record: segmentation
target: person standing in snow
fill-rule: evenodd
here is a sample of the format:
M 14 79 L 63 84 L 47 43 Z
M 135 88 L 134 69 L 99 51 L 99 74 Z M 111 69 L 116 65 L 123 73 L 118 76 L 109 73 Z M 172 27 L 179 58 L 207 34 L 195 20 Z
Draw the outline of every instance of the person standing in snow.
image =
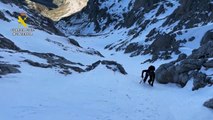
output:
M 142 83 L 142 80 L 144 81 L 144 84 L 149 76 L 149 79 L 148 82 L 150 85 L 153 86 L 154 83 L 154 80 L 155 80 L 155 67 L 153 66 L 152 65 L 147 70 L 143 70 L 141 76 L 142 77 L 141 81 L 139 82 L 141 84 Z M 143 75 L 144 75 L 145 72 L 145 79 Z M 144 79 L 143 79 L 144 78 Z

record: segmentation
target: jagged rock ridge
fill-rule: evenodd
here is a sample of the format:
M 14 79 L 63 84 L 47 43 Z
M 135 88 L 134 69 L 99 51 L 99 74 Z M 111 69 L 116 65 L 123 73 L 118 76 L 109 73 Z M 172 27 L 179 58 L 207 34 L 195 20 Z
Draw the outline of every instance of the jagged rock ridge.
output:
M 69 16 L 79 11 L 87 5 L 87 0 L 62 0 L 44 1 L 46 2 L 39 0 L 25 0 L 28 5 L 31 9 L 34 9 L 41 13 L 42 15 L 51 19 L 54 21 L 59 21 L 61 18 Z

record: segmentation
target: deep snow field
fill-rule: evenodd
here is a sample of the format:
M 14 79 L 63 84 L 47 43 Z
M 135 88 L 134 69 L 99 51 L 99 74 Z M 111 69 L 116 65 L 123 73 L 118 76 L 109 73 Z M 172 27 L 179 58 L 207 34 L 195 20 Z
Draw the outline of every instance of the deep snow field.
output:
M 210 120 L 213 116 L 213 111 L 207 108 L 202 105 L 207 99 L 212 97 L 213 89 L 208 87 L 192 92 L 191 90 L 192 86 L 192 82 L 189 82 L 186 87 L 182 89 L 173 84 L 163 85 L 156 82 L 155 83 L 153 88 L 147 84 L 138 84 L 141 79 L 140 76 L 142 69 L 146 69 L 150 64 L 139 64 L 143 61 L 142 57 L 137 57 L 131 58 L 121 53 L 116 53 L 113 51 L 108 51 L 103 49 L 103 42 L 98 42 L 99 37 L 78 37 L 80 44 L 84 47 L 91 47 L 101 52 L 106 57 L 102 59 L 114 60 L 122 64 L 128 73 L 128 75 L 123 75 L 117 72 L 110 71 L 103 66 L 100 66 L 94 70 L 87 73 L 75 73 L 66 76 L 58 73 L 52 69 L 36 68 L 23 63 L 21 69 L 22 73 L 16 74 L 8 75 L 0 79 L 0 107 L 1 105 L 0 116 L 1 120 L 193 120 Z M 8 56 L 8 60 L 18 59 L 18 57 Z M 159 66 L 163 61 L 158 61 L 153 64 Z M 83 61 L 88 61 L 85 57 Z

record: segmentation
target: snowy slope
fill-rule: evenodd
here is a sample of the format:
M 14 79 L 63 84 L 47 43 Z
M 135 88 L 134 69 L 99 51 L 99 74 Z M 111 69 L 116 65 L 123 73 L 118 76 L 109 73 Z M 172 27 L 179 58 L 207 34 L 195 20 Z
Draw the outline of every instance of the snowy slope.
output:
M 16 44 L 21 50 L 17 50 L 0 48 L 0 63 L 14 64 L 19 66 L 20 73 L 4 75 L 0 79 L 0 93 L 3 97 L 0 97 L 0 119 L 5 120 L 96 120 L 177 120 L 208 120 L 213 118 L 212 110 L 207 108 L 203 107 L 203 103 L 208 99 L 212 98 L 213 88 L 208 86 L 193 92 L 191 90 L 193 82 L 189 81 L 185 87 L 181 89 L 175 84 L 162 85 L 155 81 L 154 88 L 146 84 L 139 85 L 141 70 L 148 68 L 149 65 L 152 64 L 158 67 L 162 64 L 175 60 L 178 56 L 173 55 L 173 59 L 163 60 L 159 59 L 152 63 L 140 64 L 153 56 L 149 54 L 129 58 L 129 54 L 125 54 L 121 51 L 116 52 L 103 48 L 112 43 L 116 43 L 120 40 L 128 40 L 132 37 L 126 35 L 127 28 L 116 30 L 108 34 L 98 33 L 93 36 L 76 36 L 70 35 L 69 38 L 65 36 L 57 34 L 49 30 L 47 25 L 44 29 L 37 28 L 38 24 L 28 24 L 30 28 L 34 28 L 33 36 L 11 36 L 11 29 L 19 25 L 17 18 L 10 15 L 6 10 L 13 14 L 13 12 L 26 12 L 30 19 L 34 20 L 37 15 L 30 12 L 27 8 L 19 7 L 13 4 L 5 4 L 0 1 L 0 10 L 10 22 L 0 19 L 1 26 L 5 29 L 0 29 L 0 39 L 7 38 Z M 60 72 L 70 65 L 84 69 L 98 60 L 104 60 L 115 61 L 123 66 L 128 74 L 124 75 L 119 72 L 110 70 L 103 65 L 99 65 L 93 70 L 79 73 L 69 69 L 73 74 L 61 74 Z M 186 36 L 176 36 L 182 38 L 190 37 L 190 35 L 198 35 L 193 31 L 202 32 L 204 33 L 212 28 L 212 24 L 209 24 L 200 28 L 196 28 L 188 30 Z M 128 2 L 120 1 L 119 4 L 114 5 L 109 12 L 114 13 L 121 4 L 128 12 Z M 53 67 L 42 68 L 31 65 L 24 60 L 30 60 L 42 64 L 53 65 Z M 81 47 L 76 46 L 70 43 L 70 38 L 77 40 Z M 188 42 L 185 49 L 193 49 L 200 46 L 192 46 Z M 116 1 L 111 0 L 106 6 L 113 4 Z M 37 17 L 43 21 L 48 21 L 48 19 Z M 99 56 L 98 51 L 105 57 Z M 140 41 L 137 38 L 132 41 Z M 68 29 L 75 29 L 75 27 L 71 27 Z M 141 38 L 146 31 L 140 35 Z M 197 40 L 203 36 L 198 36 Z M 209 73 L 213 72 L 209 68 Z M 153 24 L 149 29 L 155 26 Z M 90 28 L 86 30 L 92 31 Z M 203 67 L 202 71 L 206 71 Z
M 92 120 L 96 119 L 107 120 L 111 119 L 114 120 L 134 120 L 138 119 L 151 120 L 192 120 L 190 119 L 199 120 L 207 120 L 212 118 L 212 111 L 202 106 L 203 102 L 212 95 L 212 89 L 210 88 L 203 89 L 195 92 L 191 92 L 191 85 L 189 84 L 187 88 L 181 89 L 173 85 L 164 86 L 156 83 L 154 88 L 152 88 L 148 85 L 139 85 L 138 83 L 139 77 L 132 75 L 124 76 L 107 70 L 107 69 L 100 67 L 94 71 L 87 73 L 79 74 L 75 74 L 66 77 L 50 70 L 36 69 L 28 66 L 24 66 L 22 71 L 27 71 L 17 75 L 10 75 L 0 80 L 0 93 L 5 96 L 0 98 L 1 111 L 0 113 L 1 119 L 8 120 L 14 119 L 19 120 L 35 120 L 39 119 L 44 120 Z
M 28 50 L 32 52 L 45 53 L 53 53 L 60 56 L 60 55 L 65 56 L 69 60 L 73 61 L 74 62 L 79 62 L 85 64 L 90 64 L 95 61 L 100 59 L 97 56 L 97 58 L 92 56 L 86 53 L 90 53 L 94 52 L 93 50 L 86 48 L 82 48 L 72 45 L 69 41 L 69 39 L 63 36 L 59 36 L 52 33 L 51 34 L 42 30 L 38 29 L 36 29 L 34 25 L 29 24 L 29 28 L 35 28 L 32 36 L 13 36 L 11 30 L 14 28 L 19 28 L 17 27 L 21 25 L 17 22 L 17 18 L 9 16 L 7 12 L 5 11 L 9 10 L 11 13 L 15 11 L 19 13 L 23 12 L 27 13 L 28 12 L 23 9 L 18 8 L 14 5 L 9 5 L 1 3 L 0 4 L 0 5 L 4 7 L 1 7 L 1 10 L 6 16 L 10 21 L 10 22 L 5 21 L 1 20 L 1 25 L 3 29 L 0 30 L 0 33 L 5 37 L 9 39 L 13 42 L 19 47 L 24 50 Z M 83 58 L 87 57 L 88 59 L 86 60 Z M 28 17 L 32 16 L 30 15 L 30 13 Z

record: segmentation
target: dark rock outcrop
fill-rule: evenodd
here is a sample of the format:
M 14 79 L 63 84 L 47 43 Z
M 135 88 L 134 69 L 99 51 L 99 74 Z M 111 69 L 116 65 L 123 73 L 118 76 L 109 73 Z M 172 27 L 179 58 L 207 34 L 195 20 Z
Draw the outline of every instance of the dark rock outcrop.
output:
M 187 55 L 183 53 L 179 55 L 177 61 L 177 62 L 183 60 L 187 58 Z
M 204 73 L 200 72 L 195 72 L 192 74 L 194 79 L 193 80 L 193 86 L 192 90 L 194 91 L 195 90 L 199 90 L 197 89 L 202 88 L 206 86 L 207 84 L 208 86 L 208 84 L 211 79 L 212 78 L 206 77 L 208 76 Z
M 127 73 L 121 64 L 118 63 L 114 61 L 109 61 L 105 60 L 101 61 L 100 60 L 96 62 L 91 65 L 87 65 L 89 66 L 84 70 L 89 71 L 90 71 L 94 69 L 101 64 L 102 65 L 104 65 L 109 69 L 115 72 L 116 71 L 120 72 L 122 74 L 126 75 Z
M 139 46 L 138 43 L 130 43 L 126 48 L 124 53 L 131 53 L 140 49 L 141 51 L 143 48 L 143 46 Z
M 25 60 L 22 62 L 26 62 L 31 65 L 35 67 L 48 68 L 54 68 L 59 69 L 59 72 L 66 75 L 68 74 L 72 74 L 72 71 L 79 72 L 77 73 L 86 72 L 81 68 L 78 66 L 83 66 L 83 65 L 79 63 L 75 63 L 68 60 L 60 56 L 55 55 L 51 53 L 34 53 L 36 52 L 32 53 L 30 51 L 30 53 L 43 59 L 46 59 L 47 60 L 47 64 L 35 62 L 31 60 Z
M 44 53 L 28 52 L 33 55 L 34 55 L 43 59 L 46 59 L 48 64 L 39 63 L 27 60 L 23 61 L 26 62 L 33 66 L 45 68 L 53 68 L 53 67 L 62 69 L 64 71 L 69 71 L 69 69 L 79 73 L 83 72 L 85 71 L 81 68 L 76 66 L 85 66 L 80 63 L 78 63 L 72 62 L 68 60 L 63 57 L 56 55 L 52 53 Z M 69 72 L 70 74 L 73 72 Z M 64 73 L 69 73 L 67 72 L 66 72 Z
M 0 62 L 0 75 L 5 75 L 13 73 L 20 73 L 20 72 L 17 68 L 21 67 L 18 65 L 14 65 Z
M 204 67 L 210 69 L 208 68 L 213 68 L 213 60 L 210 60 L 206 62 L 203 64 Z
M 52 61 L 47 63 L 47 64 L 35 62 L 31 60 L 25 60 L 22 62 L 26 62 L 31 65 L 35 67 L 48 68 L 59 68 L 59 73 L 67 75 L 68 74 L 72 74 L 72 71 L 69 70 L 72 70 L 79 73 L 83 72 L 87 72 L 93 70 L 100 65 L 105 65 L 106 67 L 107 68 L 115 72 L 117 71 L 121 73 L 122 74 L 126 75 L 127 73 L 121 64 L 118 63 L 114 61 L 109 61 L 105 60 L 101 61 L 100 60 L 96 62 L 91 65 L 88 65 L 86 69 L 82 69 L 81 66 L 76 66 L 75 67 L 76 63 L 71 62 L 67 60 L 64 61 L 63 59 L 58 61 L 61 61 L 59 62 L 58 62 L 54 60 L 50 57 L 50 58 L 44 58 L 47 59 L 49 61 L 50 61 L 51 58 L 51 60 Z
M 203 45 L 210 41 L 213 41 L 213 30 L 211 30 L 207 32 L 204 36 L 201 41 L 201 45 Z
M 81 47 L 77 41 L 73 39 L 70 38 L 68 39 L 70 43 L 78 47 Z
M 109 61 L 105 60 L 100 63 L 104 65 L 105 65 L 109 68 L 107 69 L 112 69 L 113 71 L 117 71 L 117 70 L 121 73 L 125 75 L 126 73 L 127 75 L 127 73 L 121 64 L 118 63 L 114 61 Z M 109 67 L 111 66 L 115 66 L 117 68 Z
M 25 59 L 27 60 L 22 61 L 25 62 L 31 65 L 31 66 L 45 68 L 49 68 L 53 66 L 50 65 L 41 63 L 35 62 L 31 60 Z
M 213 98 L 207 101 L 203 104 L 205 107 L 213 109 Z
M 18 6 L 26 5 L 24 2 L 24 0 L 19 1 L 21 0 L 0 0 L 2 2 L 6 4 L 11 4 L 12 3 Z
M 192 59 L 197 59 L 212 58 L 213 56 L 213 51 L 212 53 L 213 49 L 213 41 L 209 41 L 208 43 L 202 45 L 200 48 L 196 49 L 193 50 L 191 55 L 188 57 Z
M 58 6 L 52 2 L 54 1 L 52 0 L 44 0 L 46 1 L 42 0 L 30 0 L 32 1 L 43 5 L 49 8 L 57 8 Z
M 212 77 L 207 77 L 210 76 L 206 74 L 205 71 L 205 70 L 212 69 L 213 67 L 213 60 L 210 59 L 213 58 L 213 42 L 211 38 L 212 37 L 206 37 L 209 36 L 209 32 L 207 32 L 206 35 L 205 34 L 201 43 L 201 47 L 200 47 L 197 49 L 193 50 L 192 54 L 187 57 L 187 56 L 183 54 L 179 55 L 179 57 L 177 60 L 170 63 L 164 64 L 159 67 L 156 71 L 156 78 L 159 83 L 176 83 L 184 87 L 189 80 L 192 79 L 193 79 L 193 86 L 192 90 L 197 90 L 200 88 L 202 88 L 209 84 L 212 84 Z M 204 70 L 200 70 L 203 68 L 205 68 Z
M 94 69 L 99 65 L 100 65 L 101 61 L 100 60 L 90 65 L 88 65 L 88 68 L 87 66 L 86 71 L 90 71 Z
M 13 42 L 6 38 L 2 35 L 0 33 L 0 48 L 4 49 L 8 49 L 17 51 L 22 50 L 20 48 L 16 46 Z
M 156 39 L 150 46 L 150 48 L 153 53 L 159 53 L 161 51 L 173 51 L 178 52 L 179 44 L 176 40 L 174 36 L 171 36 L 167 34 L 163 35 L 158 35 L 157 34 Z
M 96 49 L 91 48 L 87 48 L 87 50 L 85 51 L 77 50 L 80 52 L 81 52 L 91 55 L 96 55 L 100 57 L 104 57 L 100 52 L 95 50 Z
M 9 19 L 5 17 L 4 13 L 0 11 L 0 19 L 5 21 L 10 22 L 10 20 Z
M 213 10 L 212 3 L 208 0 L 180 0 L 180 4 L 181 4 L 169 17 L 164 23 L 163 26 L 170 25 L 176 22 L 177 21 L 179 21 L 178 25 L 174 28 L 174 31 L 181 29 L 185 27 L 186 29 L 194 27 L 197 27 L 197 24 L 202 23 L 202 25 L 206 25 L 207 23 L 212 21 L 213 19 L 213 14 L 208 14 Z

